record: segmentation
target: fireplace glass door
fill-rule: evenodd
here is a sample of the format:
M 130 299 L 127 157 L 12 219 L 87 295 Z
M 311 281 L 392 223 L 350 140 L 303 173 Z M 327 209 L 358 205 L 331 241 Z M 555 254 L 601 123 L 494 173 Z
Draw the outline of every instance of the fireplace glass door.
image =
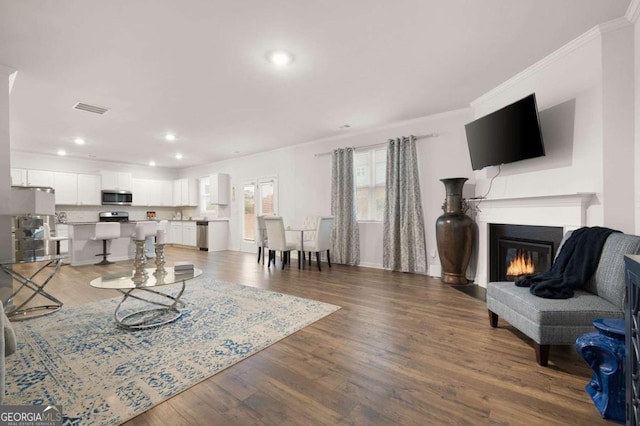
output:
M 489 263 L 490 281 L 515 281 L 524 275 L 548 271 L 552 264 L 556 252 L 563 235 L 563 227 L 557 227 L 499 224 L 490 224 L 489 231 L 490 248 L 489 255 Z

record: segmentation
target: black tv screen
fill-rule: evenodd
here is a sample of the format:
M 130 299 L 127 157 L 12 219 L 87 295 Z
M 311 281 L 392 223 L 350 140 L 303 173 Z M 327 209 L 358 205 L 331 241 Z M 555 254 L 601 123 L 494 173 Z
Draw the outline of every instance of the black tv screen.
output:
M 532 94 L 520 100 L 465 125 L 467 139 L 473 171 L 489 166 L 494 166 L 526 159 L 544 156 L 545 152 L 540 126 L 535 94 Z

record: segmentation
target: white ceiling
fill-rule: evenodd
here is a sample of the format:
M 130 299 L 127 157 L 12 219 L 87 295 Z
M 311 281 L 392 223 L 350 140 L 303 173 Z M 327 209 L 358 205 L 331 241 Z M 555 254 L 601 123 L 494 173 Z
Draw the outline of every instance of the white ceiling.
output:
M 0 0 L 0 64 L 19 70 L 11 96 L 11 150 L 53 154 L 64 148 L 70 156 L 140 164 L 153 160 L 161 167 L 188 167 L 385 125 L 394 122 L 466 107 L 473 100 L 598 24 L 623 16 L 630 0 L 243 0 L 239 1 L 203 0 Z M 295 53 L 295 62 L 288 69 L 277 69 L 265 60 L 266 51 L 280 47 Z M 76 101 L 111 108 L 102 116 L 72 109 Z M 178 140 L 169 143 L 162 138 L 166 132 L 175 132 Z M 71 140 L 82 135 L 88 143 L 79 148 Z M 184 153 L 182 161 L 173 159 L 176 152 Z

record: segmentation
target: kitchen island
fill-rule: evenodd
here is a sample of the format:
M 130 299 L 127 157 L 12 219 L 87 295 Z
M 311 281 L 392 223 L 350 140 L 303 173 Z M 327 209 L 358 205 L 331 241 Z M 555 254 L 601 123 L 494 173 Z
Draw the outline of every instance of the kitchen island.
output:
M 70 265 L 75 266 L 88 265 L 97 263 L 101 260 L 100 256 L 102 252 L 102 241 L 90 239 L 95 235 L 95 222 L 68 222 Z M 135 249 L 132 237 L 135 233 L 135 221 L 128 221 L 120 223 L 121 227 L 120 238 L 110 240 L 107 250 L 110 254 L 107 259 L 114 262 L 134 259 Z M 168 231 L 168 244 L 176 244 L 196 248 L 196 224 L 197 220 L 170 220 Z M 209 244 L 208 251 L 217 251 L 226 250 L 228 245 L 228 218 L 218 218 L 205 220 L 209 223 Z
M 69 245 L 70 265 L 77 266 L 95 264 L 101 260 L 101 255 L 103 247 L 102 240 L 94 240 L 90 239 L 95 235 L 95 228 L 96 222 L 85 222 L 81 223 L 68 223 L 69 231 Z M 110 240 L 107 245 L 108 253 L 112 253 L 107 258 L 111 261 L 120 261 L 133 259 L 134 254 L 132 241 L 132 237 L 135 233 L 135 222 L 121 222 L 120 238 Z

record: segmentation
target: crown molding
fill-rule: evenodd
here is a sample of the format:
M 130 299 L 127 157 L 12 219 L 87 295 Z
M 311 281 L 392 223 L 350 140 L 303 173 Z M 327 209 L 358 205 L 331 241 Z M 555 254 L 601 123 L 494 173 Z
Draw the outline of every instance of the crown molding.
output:
M 635 24 L 635 23 L 640 15 L 640 0 L 632 0 L 625 14 L 625 18 L 629 20 L 631 23 Z
M 597 28 L 599 28 L 601 34 L 603 34 L 625 28 L 633 25 L 631 21 L 625 16 L 608 21 L 598 25 Z
M 597 39 L 601 38 L 602 34 L 607 33 L 628 27 L 632 25 L 630 21 L 627 17 L 621 17 L 595 26 L 578 37 L 574 39 L 534 64 L 470 103 L 471 108 L 483 103 L 529 77 L 544 68 L 577 50 L 583 46 Z M 632 0 L 639 4 L 640 0 Z
M 571 53 L 590 42 L 600 37 L 600 28 L 596 26 L 581 35 L 545 57 L 518 74 L 476 99 L 469 104 L 474 107 L 485 102 L 510 88 L 516 84 L 526 79 L 540 70 L 555 62 Z

